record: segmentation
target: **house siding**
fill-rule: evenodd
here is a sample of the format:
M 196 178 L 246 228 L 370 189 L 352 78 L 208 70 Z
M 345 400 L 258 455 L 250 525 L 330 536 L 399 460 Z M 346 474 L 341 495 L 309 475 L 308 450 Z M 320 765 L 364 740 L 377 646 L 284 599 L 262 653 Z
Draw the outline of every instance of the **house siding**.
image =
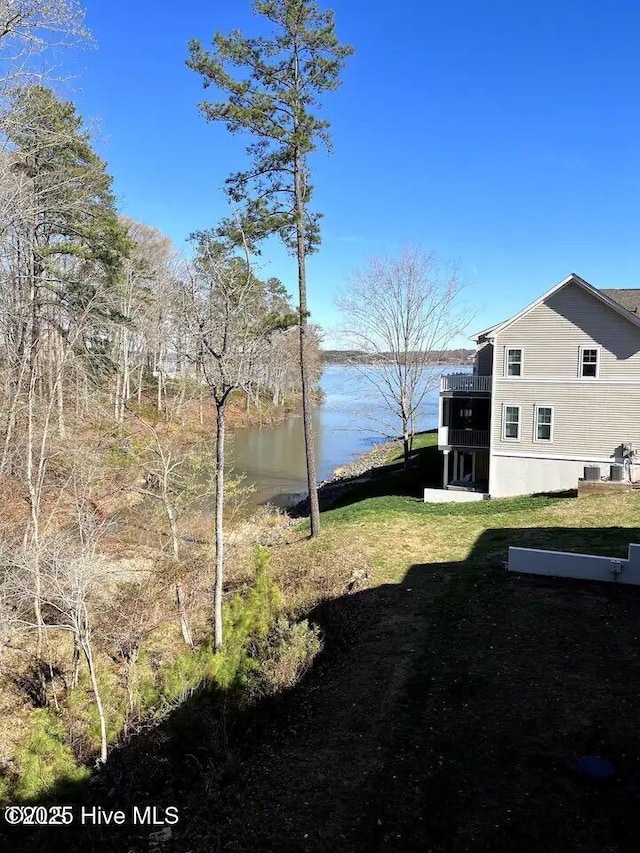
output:
M 488 376 L 492 374 L 493 366 L 493 352 L 494 348 L 491 343 L 485 343 L 479 347 L 476 354 L 475 371 L 476 375 L 483 376 Z
M 570 283 L 497 335 L 495 343 L 497 356 L 495 368 L 497 377 L 505 377 L 505 353 L 508 348 L 520 347 L 524 349 L 524 362 L 522 378 L 577 379 L 581 345 L 601 347 L 599 379 L 640 379 L 640 329 L 576 284 Z M 518 382 L 519 378 L 509 377 L 510 382 Z
M 496 336 L 491 419 L 489 491 L 495 497 L 575 488 L 586 464 L 599 464 L 603 475 L 609 475 L 607 463 L 616 461 L 616 451 L 622 443 L 631 442 L 640 449 L 640 329 L 577 284 L 569 283 Z M 552 442 L 534 441 L 535 405 L 554 407 Z M 520 438 L 517 442 L 502 439 L 504 405 L 521 406 Z M 586 379 L 579 377 L 580 347 L 599 347 L 599 377 Z M 505 377 L 506 351 L 509 347 L 524 349 L 522 376 Z M 635 466 L 632 479 L 640 478 L 640 468 Z
M 633 442 L 640 449 L 640 383 L 629 382 L 611 383 L 595 380 L 576 381 L 571 384 L 547 381 L 519 382 L 502 380 L 496 382 L 491 417 L 491 450 L 495 452 L 534 452 L 538 455 L 550 456 L 567 454 L 609 456 L 622 443 Z M 534 440 L 536 405 L 553 407 L 553 441 L 547 442 Z M 503 405 L 520 405 L 521 411 L 520 441 L 502 439 Z

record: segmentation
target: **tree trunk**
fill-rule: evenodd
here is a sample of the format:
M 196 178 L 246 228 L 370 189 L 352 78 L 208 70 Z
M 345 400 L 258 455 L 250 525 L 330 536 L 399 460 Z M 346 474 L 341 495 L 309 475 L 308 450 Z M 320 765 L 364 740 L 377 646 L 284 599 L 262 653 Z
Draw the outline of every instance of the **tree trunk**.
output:
M 299 326 L 299 344 L 304 437 L 305 443 L 307 478 L 309 497 L 311 538 L 320 533 L 320 520 L 315 452 L 312 421 L 312 408 L 308 378 L 308 365 L 306 341 L 308 328 L 308 316 L 306 282 L 306 257 L 302 163 L 300 152 L 296 150 L 294 169 L 298 276 L 300 321 Z
M 56 386 L 57 412 L 58 428 L 58 435 L 62 438 L 66 438 L 66 429 L 64 413 L 64 396 L 62 379 L 61 377 Z
M 116 382 L 115 393 L 113 402 L 114 406 L 114 419 L 119 423 L 120 402 L 121 384 L 121 379 L 120 368 L 119 366 L 116 375 Z
M 193 639 L 186 610 L 184 602 L 183 589 L 181 582 L 177 581 L 175 587 L 176 601 L 178 608 L 182 636 L 185 643 L 188 647 L 193 647 Z
M 87 616 L 85 612 L 84 617 L 85 626 L 81 640 L 81 646 L 84 653 L 88 668 L 93 692 L 100 723 L 101 744 L 100 753 L 100 762 L 104 764 L 107 759 L 107 742 L 106 721 L 102 702 L 96 676 L 90 641 L 90 634 Z
M 404 465 L 405 470 L 409 469 L 410 465 L 410 458 L 411 448 L 410 437 L 408 432 L 405 427 L 403 431 L 403 443 Z
M 216 400 L 216 462 L 215 485 L 215 570 L 214 593 L 214 647 L 216 651 L 221 649 L 223 642 L 222 607 L 224 555 L 223 513 L 224 499 L 224 448 L 225 426 L 225 411 L 226 399 L 221 403 Z
M 170 526 L 172 542 L 172 553 L 177 562 L 179 558 L 179 548 L 180 542 L 175 511 L 170 501 L 167 477 L 167 467 L 169 463 L 167 462 L 165 469 L 165 475 L 162 480 L 162 501 Z M 182 637 L 187 646 L 193 647 L 193 640 L 184 602 L 183 592 L 181 583 L 177 580 L 175 587 L 176 602 L 178 607 Z
M 142 361 L 139 368 L 138 380 L 137 397 L 137 401 L 140 406 L 142 399 L 143 375 L 144 369 L 144 364 Z
M 27 402 L 27 434 L 25 476 L 29 500 L 30 515 L 29 524 L 25 527 L 24 540 L 26 546 L 30 539 L 34 552 L 34 613 L 36 625 L 36 658 L 38 669 L 41 674 L 41 688 L 43 692 L 43 702 L 45 689 L 44 672 L 42 665 L 43 655 L 43 637 L 44 623 L 41 610 L 41 584 L 40 561 L 39 519 L 39 493 L 34 475 L 34 421 L 36 370 L 35 358 L 32 351 L 30 366 L 30 372 Z
M 186 390 L 186 377 L 183 373 L 179 374 L 180 378 L 180 389 L 177 397 L 175 403 L 175 415 L 178 420 L 182 419 L 182 414 L 185 400 Z
M 122 329 L 122 377 L 120 389 L 120 398 L 118 404 L 118 408 L 117 419 L 120 424 L 124 423 L 125 404 L 130 392 L 129 363 L 129 349 L 128 330 L 125 328 Z
M 72 689 L 77 687 L 79 682 L 80 652 L 80 648 L 77 635 L 74 632 L 73 639 L 72 673 L 71 684 Z
M 175 511 L 171 503 L 169 495 L 169 487 L 167 479 L 167 472 L 166 469 L 162 480 L 162 500 L 169 523 L 171 534 L 173 555 L 177 560 L 179 557 L 179 536 Z
M 9 459 L 17 417 L 17 411 L 22 391 L 22 386 L 25 372 L 28 366 L 28 361 L 27 357 L 23 352 L 21 366 L 15 383 L 15 387 L 7 417 L 7 421 L 2 458 L 0 461 L 0 471 L 4 471 L 7 465 Z
M 54 391 L 56 395 L 57 416 L 58 428 L 58 435 L 62 438 L 66 438 L 66 432 L 64 398 L 64 385 L 65 375 L 64 371 L 66 358 L 65 357 L 65 346 L 60 336 L 56 333 L 54 350 L 56 355 L 55 363 L 56 367 L 56 372 L 54 384 Z

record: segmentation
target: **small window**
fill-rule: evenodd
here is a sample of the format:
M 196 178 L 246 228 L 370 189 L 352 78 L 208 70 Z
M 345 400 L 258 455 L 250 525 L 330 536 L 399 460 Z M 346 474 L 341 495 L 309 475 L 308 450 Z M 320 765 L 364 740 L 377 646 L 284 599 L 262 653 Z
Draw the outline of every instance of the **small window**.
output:
M 597 378 L 599 369 L 599 348 L 588 348 L 581 348 L 580 355 L 580 376 L 584 378 Z
M 520 440 L 520 420 L 521 406 L 505 405 L 504 409 L 503 428 L 503 438 L 506 440 Z
M 507 376 L 522 376 L 523 351 L 522 348 L 509 348 L 507 351 Z
M 547 406 L 536 406 L 535 415 L 535 440 L 541 442 L 551 442 L 553 434 L 553 407 Z

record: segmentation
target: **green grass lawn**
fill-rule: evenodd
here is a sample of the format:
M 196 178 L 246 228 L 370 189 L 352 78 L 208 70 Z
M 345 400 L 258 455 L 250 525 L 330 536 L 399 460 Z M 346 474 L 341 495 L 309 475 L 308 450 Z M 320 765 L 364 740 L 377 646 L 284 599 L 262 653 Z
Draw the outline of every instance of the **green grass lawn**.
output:
M 441 483 L 442 473 L 442 456 L 437 447 L 437 432 L 432 431 L 417 434 L 414 438 L 410 469 L 405 470 L 402 447 L 391 450 L 386 464 L 371 470 L 369 481 L 362 483 L 357 483 L 332 502 L 333 507 L 343 506 L 369 497 L 386 496 L 405 496 L 417 498 L 421 497 L 425 486 L 436 486 Z

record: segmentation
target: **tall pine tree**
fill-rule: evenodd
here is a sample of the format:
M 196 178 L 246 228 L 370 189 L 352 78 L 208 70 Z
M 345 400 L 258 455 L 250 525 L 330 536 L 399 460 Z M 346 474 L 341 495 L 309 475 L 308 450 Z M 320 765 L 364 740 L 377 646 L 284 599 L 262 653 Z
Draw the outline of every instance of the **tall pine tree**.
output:
M 195 39 L 189 43 L 190 57 L 186 64 L 202 76 L 205 88 L 213 86 L 225 97 L 221 101 L 200 103 L 200 110 L 209 121 L 224 121 L 231 132 L 244 131 L 253 138 L 247 150 L 251 158 L 251 166 L 246 170 L 232 175 L 227 181 L 228 195 L 243 207 L 242 232 L 255 241 L 275 232 L 295 255 L 298 266 L 300 357 L 303 416 L 312 537 L 320 531 L 315 452 L 312 428 L 309 371 L 307 354 L 308 316 L 306 256 L 317 249 L 320 241 L 319 214 L 310 209 L 312 190 L 309 156 L 321 142 L 330 149 L 329 122 L 318 117 L 321 96 L 339 87 L 341 70 L 352 48 L 339 42 L 335 32 L 333 12 L 321 10 L 315 0 L 255 0 L 253 10 L 273 25 L 274 31 L 270 37 L 248 38 L 236 30 L 227 37 L 216 33 L 211 50 L 207 50 Z
M 2 118 L 1 128 L 18 186 L 18 200 L 13 225 L 20 251 L 16 281 L 22 283 L 22 294 L 17 294 L 18 302 L 30 301 L 31 337 L 37 339 L 43 322 L 57 328 L 57 333 L 67 338 L 76 318 L 86 323 L 89 316 L 104 330 L 104 324 L 114 317 L 113 302 L 109 295 L 116 287 L 123 259 L 131 247 L 126 229 L 117 216 L 111 178 L 104 163 L 94 150 L 73 103 L 61 101 L 49 87 L 30 84 L 15 91 L 9 111 Z M 100 331 L 92 343 L 105 338 L 104 331 Z M 82 337 L 93 334 L 89 324 Z

